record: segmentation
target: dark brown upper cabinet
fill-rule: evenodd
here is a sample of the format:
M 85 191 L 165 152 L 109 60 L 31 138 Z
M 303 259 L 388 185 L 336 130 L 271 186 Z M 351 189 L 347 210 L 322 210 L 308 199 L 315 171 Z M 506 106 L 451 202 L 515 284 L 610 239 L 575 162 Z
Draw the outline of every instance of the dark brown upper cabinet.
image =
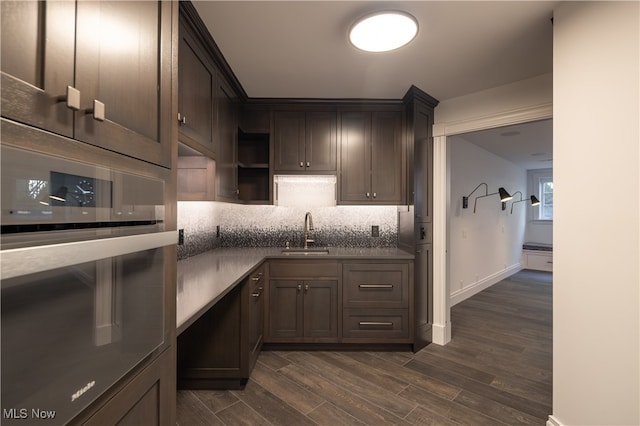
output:
M 337 113 L 333 111 L 275 111 L 273 128 L 274 142 L 274 171 L 286 173 L 328 173 L 336 171 L 337 155 Z
M 339 204 L 403 204 L 405 199 L 405 167 L 402 132 L 402 110 L 396 111 L 346 111 L 341 113 L 341 140 L 339 186 Z
M 181 16 L 180 29 L 179 59 L 178 116 L 180 141 L 210 157 L 215 158 L 214 139 L 214 88 L 216 84 L 216 71 L 205 52 L 201 44 L 193 34 L 190 28 Z
M 10 2 L 2 5 L 2 115 L 7 118 L 166 167 L 170 167 L 171 137 L 171 36 L 173 6 L 171 2 L 121 1 L 97 1 L 91 2 Z
M 432 130 L 434 122 L 434 108 L 439 104 L 437 100 L 416 87 L 412 86 L 403 99 L 406 111 L 407 131 L 407 204 L 415 206 L 415 222 L 431 222 L 433 208 L 432 203 L 432 179 L 433 157 L 433 143 Z
M 214 100 L 214 120 L 216 140 L 215 148 L 216 152 L 216 199 L 220 201 L 234 202 L 238 201 L 239 190 L 238 186 L 237 143 L 238 135 L 239 99 L 231 87 L 220 74 L 217 79 Z

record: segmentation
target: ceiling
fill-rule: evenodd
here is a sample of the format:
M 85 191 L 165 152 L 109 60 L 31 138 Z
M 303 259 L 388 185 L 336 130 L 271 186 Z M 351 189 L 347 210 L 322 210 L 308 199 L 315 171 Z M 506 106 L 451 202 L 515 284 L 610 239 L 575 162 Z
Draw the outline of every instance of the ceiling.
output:
M 553 142 L 552 119 L 496 128 L 457 135 L 450 138 L 453 144 L 457 140 L 463 140 L 478 146 L 527 170 L 537 169 L 552 168 Z
M 194 0 L 193 4 L 249 97 L 400 99 L 411 85 L 415 85 L 440 101 L 552 72 L 552 15 L 555 2 L 537 1 L 472 1 L 468 2 L 446 1 L 203 1 Z M 371 12 L 389 9 L 403 10 L 411 14 L 419 21 L 419 34 L 409 45 L 388 53 L 367 53 L 352 47 L 348 41 L 348 30 L 356 19 Z
M 415 85 L 440 101 L 552 72 L 552 13 L 557 1 L 241 1 L 192 0 L 193 4 L 237 78 L 250 98 L 401 99 L 411 85 Z M 389 9 L 402 10 L 413 15 L 419 22 L 419 34 L 409 45 L 388 53 L 367 53 L 352 47 L 348 41 L 348 30 L 357 18 L 372 12 Z M 465 139 L 526 168 L 540 168 L 542 157 L 533 159 L 530 154 L 551 153 L 551 123 L 547 121 L 546 126 L 542 123 L 527 123 L 518 127 L 519 135 L 509 137 L 499 135 L 509 130 L 497 129 L 463 135 Z M 550 167 L 548 160 L 543 167 Z

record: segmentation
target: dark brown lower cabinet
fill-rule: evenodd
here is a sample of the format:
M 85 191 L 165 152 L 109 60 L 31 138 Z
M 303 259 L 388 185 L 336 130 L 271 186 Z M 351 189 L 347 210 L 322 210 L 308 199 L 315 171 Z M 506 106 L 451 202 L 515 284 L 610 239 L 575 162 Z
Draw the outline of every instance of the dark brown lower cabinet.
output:
M 271 280 L 269 290 L 270 294 L 269 313 L 269 341 L 290 343 L 299 342 L 333 343 L 338 341 L 338 280 L 293 280 Z
M 270 277 L 268 299 L 267 325 L 265 341 L 272 343 L 337 343 L 339 339 L 339 314 L 338 291 L 339 287 L 338 272 L 338 263 L 334 261 L 292 261 L 271 261 L 270 266 Z
M 413 262 L 405 261 L 400 262 L 369 261 L 343 262 L 343 343 L 413 343 L 413 325 L 412 321 L 413 313 Z
M 100 426 L 108 424 L 117 424 L 122 426 L 147 425 L 164 425 L 175 423 L 175 377 L 172 373 L 175 362 L 175 354 L 171 347 L 162 353 L 159 357 L 141 371 L 131 382 L 126 385 L 105 404 L 85 421 L 80 416 L 73 423 L 79 423 L 89 426 Z
M 264 312 L 264 284 L 266 276 L 264 267 L 260 267 L 251 273 L 248 277 L 181 334 L 178 338 L 177 372 L 179 389 L 240 389 L 244 387 L 255 364 L 263 341 L 262 335 Z

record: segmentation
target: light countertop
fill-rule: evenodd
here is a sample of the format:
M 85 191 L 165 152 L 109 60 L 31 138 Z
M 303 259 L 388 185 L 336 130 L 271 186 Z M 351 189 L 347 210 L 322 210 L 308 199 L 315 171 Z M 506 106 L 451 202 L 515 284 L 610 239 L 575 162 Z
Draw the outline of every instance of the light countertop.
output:
M 354 248 L 330 247 L 328 255 L 306 255 L 282 254 L 282 248 L 226 248 L 212 250 L 177 262 L 177 331 L 178 335 L 227 294 L 254 269 L 267 259 L 312 259 L 317 260 L 326 259 L 341 260 L 348 259 L 413 260 L 414 256 L 408 252 L 395 248 Z

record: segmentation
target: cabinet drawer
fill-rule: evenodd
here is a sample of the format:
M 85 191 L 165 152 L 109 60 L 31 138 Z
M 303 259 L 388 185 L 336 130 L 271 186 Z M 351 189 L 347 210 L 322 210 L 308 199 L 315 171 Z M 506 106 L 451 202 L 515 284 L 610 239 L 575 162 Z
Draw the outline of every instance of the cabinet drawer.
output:
M 312 278 L 321 277 L 337 277 L 338 273 L 338 264 L 334 261 L 301 261 L 292 260 L 288 261 L 273 261 L 269 263 L 270 273 L 270 277 Z
M 551 253 L 529 253 L 525 252 L 526 265 L 524 266 L 528 269 L 544 271 L 552 271 L 553 263 L 553 257 Z
M 345 264 L 343 268 L 344 278 L 343 294 L 345 306 L 356 307 L 402 308 L 408 308 L 409 291 L 408 264 Z
M 408 310 L 404 309 L 344 309 L 343 314 L 343 338 L 349 338 L 388 339 L 409 338 Z

